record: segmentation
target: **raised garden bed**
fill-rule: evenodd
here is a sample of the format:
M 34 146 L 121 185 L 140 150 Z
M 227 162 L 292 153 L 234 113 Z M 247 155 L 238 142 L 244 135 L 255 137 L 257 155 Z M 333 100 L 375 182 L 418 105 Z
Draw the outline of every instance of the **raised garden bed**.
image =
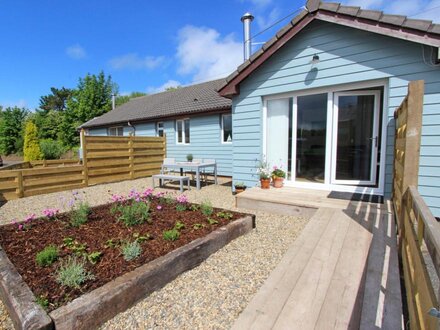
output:
M 76 194 L 71 202 L 73 211 L 65 214 L 57 214 L 56 210 L 46 210 L 47 217 L 36 218 L 30 215 L 26 221 L 0 227 L 0 244 L 7 256 L 0 250 L 0 270 L 3 276 L 0 290 L 16 326 L 23 327 L 23 311 L 17 311 L 22 306 L 41 311 L 37 304 L 49 312 L 57 328 L 69 327 L 84 328 L 98 325 L 131 305 L 149 293 L 161 287 L 181 273 L 194 267 L 211 254 L 235 238 L 251 230 L 254 225 L 254 216 L 213 208 L 208 203 L 197 205 L 188 203 L 185 196 L 172 197 L 161 193 L 154 195 L 150 189 L 142 194 L 134 192 L 128 197 L 114 196 L 114 202 L 89 209 Z M 23 280 L 33 293 L 33 298 L 21 293 L 25 301 L 20 303 L 8 287 L 7 281 L 14 277 L 5 276 L 5 272 L 18 272 Z M 62 267 L 67 268 L 69 260 L 83 266 L 83 282 L 71 284 L 71 275 L 61 271 Z M 49 247 L 53 250 L 37 257 L 38 253 Z M 34 306 L 29 306 L 29 299 L 34 300 Z M 85 214 L 86 222 L 78 221 Z M 20 280 L 18 274 L 13 274 L 16 281 Z

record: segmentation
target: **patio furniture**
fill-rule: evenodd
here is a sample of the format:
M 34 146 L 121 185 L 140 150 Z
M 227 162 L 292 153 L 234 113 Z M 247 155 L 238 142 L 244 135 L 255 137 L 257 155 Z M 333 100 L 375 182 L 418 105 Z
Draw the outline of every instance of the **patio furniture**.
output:
M 166 165 L 175 164 L 175 158 L 164 158 L 163 163 L 161 169 L 161 174 L 167 174 L 164 171 L 166 170 L 167 172 L 168 173 L 173 173 L 176 171 L 167 169 L 166 168 Z
M 154 189 L 155 185 L 155 179 L 159 179 L 159 184 L 162 188 L 164 181 L 179 181 L 180 185 L 180 192 L 183 192 L 183 185 L 185 181 L 188 187 L 188 190 L 190 190 L 190 178 L 187 176 L 181 176 L 162 174 L 157 174 L 152 176 L 153 186 Z
M 188 170 L 190 171 L 185 171 L 185 175 L 191 175 L 192 180 L 194 180 L 196 175 L 196 172 L 192 170 Z M 201 163 L 204 161 L 201 159 L 193 159 L 192 162 L 195 163 Z
M 205 182 L 206 184 L 208 181 L 208 176 L 210 175 L 216 177 L 216 175 L 217 174 L 213 171 L 211 171 L 207 168 L 204 168 L 202 172 L 203 179 Z M 207 163 L 216 163 L 216 160 L 214 159 L 204 159 L 204 162 Z M 215 177 L 215 182 L 216 180 L 216 178 Z
M 204 161 L 199 163 L 191 162 L 175 162 L 173 165 L 172 163 L 168 164 L 163 164 L 162 167 L 164 171 L 165 167 L 167 169 L 180 169 L 181 176 L 183 176 L 183 173 L 184 169 L 195 170 L 196 176 L 196 186 L 199 191 L 200 189 L 200 181 L 201 173 L 205 168 L 209 168 L 213 167 L 214 168 L 214 172 L 215 184 L 217 184 L 217 164 L 215 161 L 211 162 L 207 162 L 206 160 Z

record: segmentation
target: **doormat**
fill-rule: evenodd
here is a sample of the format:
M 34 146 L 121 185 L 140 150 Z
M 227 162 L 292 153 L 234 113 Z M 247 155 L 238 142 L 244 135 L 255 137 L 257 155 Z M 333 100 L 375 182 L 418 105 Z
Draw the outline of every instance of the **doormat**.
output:
M 377 195 L 371 195 L 367 194 L 355 193 L 345 192 L 331 191 L 329 195 L 326 197 L 330 198 L 347 200 L 374 203 L 378 203 L 383 204 L 384 200 L 383 196 Z

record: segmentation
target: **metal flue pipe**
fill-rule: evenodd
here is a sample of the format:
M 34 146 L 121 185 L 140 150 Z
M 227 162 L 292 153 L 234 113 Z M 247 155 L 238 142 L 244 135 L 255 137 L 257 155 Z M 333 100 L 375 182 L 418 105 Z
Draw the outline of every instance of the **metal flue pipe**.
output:
M 251 32 L 250 25 L 254 18 L 255 17 L 248 12 L 241 17 L 241 22 L 243 23 L 244 39 L 244 61 L 246 61 L 251 55 L 252 51 Z

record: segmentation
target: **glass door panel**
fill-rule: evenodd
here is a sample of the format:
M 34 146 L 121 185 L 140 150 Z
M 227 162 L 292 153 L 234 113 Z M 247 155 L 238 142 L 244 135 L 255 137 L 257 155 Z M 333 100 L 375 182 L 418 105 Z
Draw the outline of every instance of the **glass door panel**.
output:
M 374 184 L 376 180 L 377 162 L 378 132 L 378 104 L 379 96 L 378 92 L 370 91 L 363 92 L 350 92 L 335 94 L 335 113 L 333 127 L 333 136 L 334 140 L 333 149 L 333 157 L 332 182 L 339 184 L 360 184 L 369 185 Z
M 323 94 L 317 94 L 297 97 L 296 118 L 296 176 L 295 180 L 301 182 L 305 182 L 324 183 L 325 175 L 325 170 L 327 122 L 327 107 L 328 93 Z
M 267 126 L 266 130 L 267 134 L 266 143 L 266 160 L 271 167 L 275 166 L 282 167 L 283 170 L 287 172 L 287 179 L 290 180 L 291 170 L 291 141 L 292 137 L 291 133 L 292 103 L 292 98 L 285 98 L 287 99 L 267 100 Z

